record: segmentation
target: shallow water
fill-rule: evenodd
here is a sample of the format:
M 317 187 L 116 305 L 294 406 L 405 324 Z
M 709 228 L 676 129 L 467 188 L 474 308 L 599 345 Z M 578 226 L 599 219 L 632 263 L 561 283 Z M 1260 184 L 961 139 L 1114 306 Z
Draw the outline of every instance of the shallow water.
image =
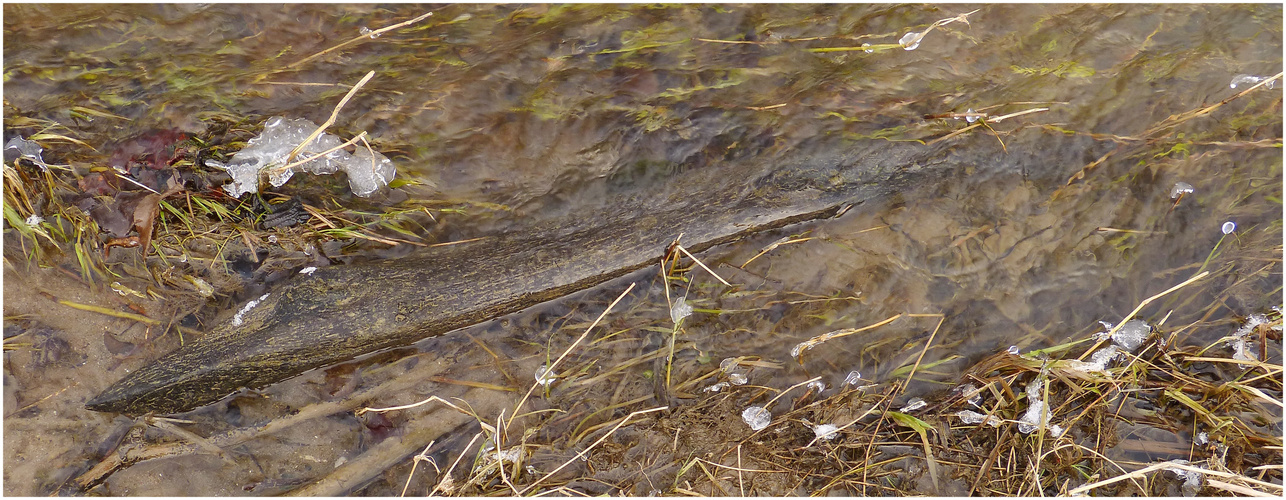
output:
M 396 165 L 410 195 L 504 207 L 451 216 L 444 239 L 544 227 L 591 227 L 603 213 L 644 213 L 650 203 L 668 206 L 741 185 L 743 169 L 770 173 L 774 159 L 821 157 L 871 141 L 933 142 L 968 122 L 927 116 L 976 110 L 992 116 L 991 131 L 981 127 L 939 143 L 951 148 L 947 164 L 906 166 L 906 182 L 885 195 L 862 200 L 841 216 L 759 235 L 703 253 L 702 261 L 738 287 L 728 290 L 699 268 L 688 272 L 692 285 L 671 287 L 697 309 L 682 325 L 672 376 L 676 383 L 709 373 L 726 357 L 752 356 L 781 365 L 750 372 L 751 383 L 781 388 L 818 375 L 833 389 L 854 369 L 874 383 L 895 380 L 933 338 L 909 396 L 950 388 L 971 364 L 1015 344 L 1025 351 L 1087 337 L 1149 297 L 1194 275 L 1218 242 L 1217 278 L 1159 301 L 1139 314 L 1179 343 L 1209 345 L 1236 328 L 1241 318 L 1281 304 L 1281 86 L 1257 91 L 1171 129 L 1155 129 L 1160 121 L 1235 95 L 1229 84 L 1237 74 L 1272 75 L 1281 70 L 1281 6 L 993 5 L 929 32 L 915 50 L 813 52 L 808 50 L 885 44 L 976 7 L 825 5 L 681 6 L 449 6 L 413 26 L 305 61 L 308 57 L 359 35 L 427 12 L 419 6 L 258 5 L 76 6 L 5 5 L 5 133 L 36 131 L 13 125 L 16 117 L 50 119 L 98 151 L 50 140 L 44 158 L 52 163 L 103 161 L 116 143 L 148 130 L 169 127 L 200 135 L 215 116 L 293 116 L 322 122 L 349 85 L 373 68 L 378 74 L 346 107 L 336 128 L 349 134 L 365 130 Z M 391 405 L 465 390 L 442 379 L 467 380 L 526 390 L 536 366 L 558 355 L 632 279 L 639 287 L 608 320 L 613 334 L 572 359 L 584 384 L 553 391 L 543 404 L 576 413 L 650 396 L 645 405 L 682 404 L 713 379 L 667 395 L 663 351 L 673 329 L 663 288 L 653 268 L 568 299 L 420 345 L 416 363 L 447 363 L 438 378 L 378 403 Z M 112 476 L 106 490 L 114 494 L 275 493 L 311 481 L 380 440 L 352 416 L 252 446 L 254 461 L 275 464 L 245 476 L 246 458 L 191 457 L 143 463 Z M 102 327 L 62 333 L 90 361 L 55 373 L 86 381 L 17 417 L 6 408 L 6 494 L 42 494 L 59 489 L 120 423 L 79 407 L 120 373 L 100 351 Z M 385 371 L 353 384 L 364 388 L 412 363 L 385 357 L 291 380 L 263 391 L 276 404 L 241 396 L 195 416 L 206 432 L 258 422 L 332 396 L 347 369 Z M 63 415 L 62 432 L 97 436 L 92 443 L 63 442 L 57 454 L 24 461 L 35 442 L 10 435 L 40 426 L 48 411 Z M 33 396 L 13 395 L 20 408 L 64 387 L 48 370 L 27 370 L 30 354 L 6 352 L 6 389 L 17 376 Z M 901 313 L 944 315 L 912 318 L 831 342 L 791 360 L 791 347 L 817 334 L 869 325 Z M 6 314 L 41 314 L 41 304 L 5 287 Z M 404 462 L 362 492 L 396 494 L 409 466 Z M 511 396 L 473 391 L 473 405 L 512 408 Z M 211 478 L 157 478 L 178 462 Z M 1179 180 L 1195 187 L 1178 205 L 1168 195 Z M 781 245 L 741 267 L 767 246 L 786 237 L 811 239 Z M 72 105 L 108 112 L 126 119 L 90 115 Z M 1039 108 L 1045 110 L 994 122 L 995 117 Z M 1225 220 L 1238 225 L 1232 237 L 1219 232 Z M 472 429 L 445 449 L 463 448 Z M 1081 180 L 1067 180 L 1103 157 Z M 397 422 L 408 433 L 417 419 Z

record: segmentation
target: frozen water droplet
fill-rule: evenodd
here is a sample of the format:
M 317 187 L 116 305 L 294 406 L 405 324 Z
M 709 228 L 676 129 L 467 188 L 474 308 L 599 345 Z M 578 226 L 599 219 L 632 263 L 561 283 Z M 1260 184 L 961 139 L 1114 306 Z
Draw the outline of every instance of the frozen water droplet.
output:
M 855 370 L 850 372 L 846 377 L 843 384 L 850 385 L 858 385 L 861 381 L 861 376 L 859 372 Z
M 729 375 L 729 382 L 733 385 L 743 385 L 748 382 L 748 378 L 746 374 L 739 372 L 735 372 L 730 374 Z
M 1238 74 L 1230 81 L 1230 88 L 1235 89 L 1240 85 L 1246 84 L 1253 85 L 1258 83 L 1264 79 L 1262 77 L 1246 74 Z
M 269 243 L 275 244 L 279 242 L 279 240 L 276 235 L 269 235 L 268 239 Z
M 1056 438 L 1059 437 L 1063 434 L 1064 430 L 1060 425 L 1055 424 L 1050 426 L 1050 435 Z
M 974 123 L 979 119 L 972 108 L 969 108 L 966 112 L 966 121 L 969 123 Z
M 874 49 L 869 48 L 871 44 L 867 43 L 863 43 L 861 46 L 867 54 L 868 53 L 873 53 Z
M 821 424 L 813 428 L 816 438 L 824 440 L 829 440 L 833 438 L 837 435 L 838 427 L 831 424 Z
M 814 391 L 819 394 L 821 393 L 826 389 L 826 385 L 819 380 L 810 382 L 806 385 L 806 389 Z
M 899 44 L 907 51 L 915 50 L 919 45 L 921 40 L 920 37 L 920 33 L 914 32 L 908 32 L 899 40 Z
M 953 414 L 967 424 L 972 424 L 985 423 L 992 427 L 999 427 L 1003 422 L 1003 420 L 997 417 L 989 415 L 985 415 L 968 410 L 963 410 Z
M 1007 351 L 1009 354 L 1014 355 L 1019 355 L 1020 351 L 1018 347 L 1016 346 L 1010 346 Z
M 922 399 L 917 397 L 910 400 L 907 405 L 900 410 L 903 414 L 904 413 L 915 411 L 923 408 L 927 406 L 927 402 Z
M 693 307 L 689 304 L 688 304 L 684 298 L 679 298 L 671 309 L 670 314 L 674 323 L 677 324 L 693 313 Z
M 373 39 L 378 38 L 382 34 L 374 34 L 373 31 L 366 27 L 362 27 L 360 30 L 360 34 L 369 35 L 369 38 Z
M 4 149 L 6 153 L 11 149 L 16 150 L 20 158 L 25 158 L 33 162 L 43 170 L 47 172 L 49 168 L 42 158 L 43 149 L 37 142 L 27 140 L 19 136 L 14 136 L 5 144 Z
M 1114 343 L 1127 351 L 1132 352 L 1141 346 L 1150 333 L 1150 326 L 1145 322 L 1141 320 L 1130 320 L 1123 324 L 1112 337 Z
M 743 411 L 742 416 L 743 420 L 752 430 L 757 431 L 761 430 L 767 427 L 771 421 L 772 417 L 771 413 L 763 407 L 755 406 L 750 406 Z
M 549 369 L 548 365 L 543 365 L 535 371 L 535 380 L 542 385 L 548 386 L 556 380 L 557 376 Z
M 1038 427 L 1040 419 L 1044 410 L 1044 401 L 1035 400 L 1031 402 L 1026 411 L 1020 420 L 1019 431 L 1024 434 L 1029 434 L 1035 431 Z
M 726 373 L 731 373 L 738 366 L 738 362 L 736 358 L 731 357 L 723 359 L 720 363 L 720 370 Z
M 1236 230 L 1236 226 L 1234 222 L 1228 221 L 1223 224 L 1221 228 L 1222 233 L 1226 235 L 1231 233 Z
M 703 389 L 703 392 L 718 392 L 725 388 L 729 387 L 729 382 L 719 382 Z
M 1175 199 L 1182 195 L 1190 194 L 1194 192 L 1194 187 L 1190 184 L 1179 180 L 1172 188 L 1170 195 L 1170 199 Z

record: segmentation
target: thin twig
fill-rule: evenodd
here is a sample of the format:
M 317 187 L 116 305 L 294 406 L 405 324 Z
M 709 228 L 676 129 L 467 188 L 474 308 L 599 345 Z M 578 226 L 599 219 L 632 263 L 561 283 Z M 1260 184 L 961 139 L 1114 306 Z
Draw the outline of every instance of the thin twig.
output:
M 553 374 L 556 367 L 572 350 L 576 348 L 613 308 L 631 292 L 635 286 L 635 283 L 631 283 L 628 288 L 617 297 L 571 345 L 552 363 L 547 368 L 546 373 Z M 542 386 L 542 382 L 538 380 L 529 390 L 515 407 L 513 414 L 505 424 L 508 426 L 512 425 L 513 419 L 519 415 L 522 407 L 529 398 L 536 388 Z
M 631 413 L 599 439 L 570 459 L 549 473 L 543 476 L 524 489 L 518 496 L 525 495 L 546 479 L 552 477 L 573 462 L 581 458 L 587 454 L 598 445 L 613 435 L 615 431 L 627 423 L 632 418 L 636 416 L 648 413 L 667 410 L 669 406 L 664 406 L 646 410 L 636 411 Z
M 732 285 L 717 274 L 689 252 L 688 250 L 681 245 L 676 245 L 677 249 L 679 250 L 690 258 L 700 266 L 712 275 L 719 281 L 725 285 L 731 287 Z
M 333 110 L 329 118 L 303 141 L 291 151 L 285 162 L 289 164 L 304 147 L 323 133 L 325 129 L 334 124 L 340 111 L 358 90 L 368 82 L 375 75 L 375 71 L 371 70 L 345 95 Z
M 362 41 L 376 38 L 386 32 L 418 22 L 434 14 L 430 12 L 413 19 L 363 34 L 356 37 L 289 65 L 283 69 L 288 70 L 293 69 L 321 56 L 344 47 L 348 45 Z

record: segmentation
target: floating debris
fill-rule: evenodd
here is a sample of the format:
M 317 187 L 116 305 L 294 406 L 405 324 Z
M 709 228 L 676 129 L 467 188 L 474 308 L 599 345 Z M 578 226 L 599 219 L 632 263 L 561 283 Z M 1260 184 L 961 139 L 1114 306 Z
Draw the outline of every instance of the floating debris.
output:
M 927 402 L 919 397 L 913 398 L 908 402 L 908 404 L 899 410 L 902 413 L 907 413 L 921 409 L 927 406 Z
M 306 119 L 288 119 L 281 117 L 274 117 L 265 122 L 263 133 L 247 142 L 247 147 L 236 153 L 227 165 L 207 159 L 205 165 L 226 170 L 234 179 L 223 188 L 233 197 L 258 191 L 259 175 L 267 169 L 272 186 L 279 187 L 289 180 L 296 170 L 314 174 L 332 174 L 341 170 L 347 172 L 350 187 L 354 194 L 365 198 L 385 186 L 394 178 L 396 171 L 391 161 L 382 154 L 359 146 L 354 154 L 342 149 L 343 143 L 339 137 L 328 133 L 321 134 L 300 151 L 298 159 L 306 159 L 325 153 L 319 157 L 289 168 L 283 168 L 290 153 L 317 129 L 317 125 Z
M 1170 192 L 1170 199 L 1176 199 L 1184 195 L 1189 194 L 1194 192 L 1194 187 L 1190 184 L 1179 180 L 1172 188 Z
M 755 406 L 750 406 L 743 411 L 742 416 L 743 420 L 752 430 L 757 431 L 761 430 L 767 427 L 771 421 L 772 417 L 771 413 L 763 407 Z
M 240 310 L 234 315 L 232 322 L 233 326 L 241 326 L 243 323 L 243 315 L 245 314 L 255 307 L 264 300 L 270 296 L 270 293 L 266 293 L 257 299 L 251 300 Z
M 1266 78 L 1253 75 L 1245 74 L 1238 74 L 1230 81 L 1230 88 L 1235 89 L 1240 85 L 1247 84 L 1254 85 L 1264 80 Z M 1269 89 L 1273 89 L 1276 81 L 1271 81 L 1265 85 Z
M 684 298 L 679 298 L 671 308 L 670 313 L 672 320 L 676 325 L 679 323 L 685 318 L 692 315 L 693 311 L 693 307 L 689 304 L 688 304 Z
M 557 377 L 550 369 L 548 365 L 543 365 L 535 370 L 535 380 L 539 383 L 547 387 L 555 381 Z
M 813 427 L 813 430 L 817 439 L 826 440 L 830 440 L 838 435 L 838 427 L 831 424 L 821 424 Z
M 199 277 L 185 276 L 186 279 L 195 287 L 198 294 L 205 298 L 210 298 L 214 296 L 215 292 L 213 287 L 203 279 Z
M 846 377 L 843 383 L 846 385 L 852 385 L 857 386 L 861 381 L 861 374 L 855 370 L 850 372 Z
M 49 167 L 42 158 L 43 149 L 37 142 L 27 140 L 19 136 L 14 136 L 5 144 L 4 148 L 7 153 L 9 149 L 15 149 L 18 153 L 20 158 L 26 158 L 38 166 L 44 171 L 48 171 Z
M 1236 226 L 1234 222 L 1228 221 L 1223 224 L 1221 228 L 1222 233 L 1225 235 L 1229 234 L 1235 231 Z
M 962 410 L 954 414 L 966 424 L 975 424 L 984 423 L 994 428 L 998 427 L 1005 422 L 1001 419 L 992 415 L 985 415 L 969 410 Z
M 908 32 L 899 40 L 899 44 L 907 51 L 915 50 L 920 44 L 923 38 L 920 33 L 914 32 Z

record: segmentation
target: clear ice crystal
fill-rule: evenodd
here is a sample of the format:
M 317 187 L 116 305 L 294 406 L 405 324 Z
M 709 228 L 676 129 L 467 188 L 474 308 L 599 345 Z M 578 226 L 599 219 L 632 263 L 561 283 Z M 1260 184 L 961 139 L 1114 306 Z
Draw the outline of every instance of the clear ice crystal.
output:
M 679 298 L 671 308 L 670 313 L 673 322 L 676 324 L 680 323 L 683 319 L 693 314 L 693 307 L 689 304 L 688 304 L 684 298 Z
M 999 427 L 1003 422 L 1003 420 L 997 417 L 990 415 L 985 415 L 969 410 L 962 410 L 954 414 L 966 424 L 974 424 L 985 423 L 992 427 Z
M 743 385 L 748 383 L 748 377 L 745 373 L 739 372 L 733 372 L 728 375 L 728 382 L 734 385 Z
M 861 381 L 861 375 L 858 371 L 854 370 L 849 373 L 846 377 L 844 381 L 844 385 L 858 385 Z
M 920 33 L 914 32 L 908 32 L 899 40 L 899 44 L 907 51 L 915 50 L 919 45 L 921 40 Z
M 1224 222 L 1221 228 L 1222 233 L 1226 235 L 1234 232 L 1236 228 L 1236 224 L 1232 221 Z
M 1114 343 L 1118 346 L 1127 351 L 1132 352 L 1142 345 L 1150 333 L 1150 327 L 1145 321 L 1139 320 L 1131 320 L 1124 323 L 1116 332 L 1112 337 Z
M 4 149 L 6 153 L 11 149 L 17 150 L 19 157 L 28 159 L 40 167 L 43 171 L 48 171 L 49 168 L 42 158 L 43 149 L 37 142 L 27 140 L 19 136 L 14 136 L 5 144 Z
M 905 407 L 903 407 L 899 412 L 906 413 L 918 410 L 923 408 L 927 406 L 927 402 L 920 398 L 912 398 Z
M 394 178 L 396 171 L 391 161 L 381 153 L 371 151 L 359 144 L 355 154 L 338 149 L 289 169 L 282 169 L 291 151 L 305 140 L 318 127 L 309 120 L 274 117 L 265 122 L 263 133 L 247 142 L 247 146 L 235 154 L 226 166 L 207 160 L 207 166 L 225 169 L 234 179 L 223 188 L 232 196 L 238 197 L 243 194 L 257 191 L 259 174 L 267 168 L 270 182 L 275 188 L 281 186 L 291 178 L 296 170 L 319 175 L 345 171 L 348 175 L 350 188 L 357 196 L 366 197 L 385 186 Z M 343 141 L 333 134 L 323 133 L 306 145 L 296 157 L 296 161 L 312 157 L 342 145 Z
M 741 416 L 745 422 L 752 430 L 757 431 L 761 430 L 767 427 L 771 421 L 772 417 L 771 413 L 763 407 L 755 406 L 750 406 L 744 410 Z
M 1246 85 L 1244 84 L 1252 85 L 1257 84 L 1265 78 L 1247 74 L 1238 74 L 1230 81 L 1230 88 L 1235 89 L 1240 85 Z M 1268 89 L 1274 89 L 1275 80 L 1265 85 Z
M 535 380 L 539 383 L 545 386 L 548 386 L 556 380 L 557 376 L 550 369 L 548 365 L 543 365 L 535 370 Z
M 719 382 L 703 389 L 703 392 L 719 392 L 723 389 L 729 387 L 729 382 Z
M 838 427 L 831 424 L 820 424 L 813 428 L 816 438 L 823 440 L 829 440 L 837 436 Z
M 1175 199 L 1182 195 L 1194 193 L 1194 187 L 1187 182 L 1179 181 L 1172 188 L 1170 195 L 1170 199 Z
M 809 390 L 814 391 L 819 394 L 823 392 L 826 388 L 825 384 L 819 380 L 814 381 L 810 382 L 805 386 Z

